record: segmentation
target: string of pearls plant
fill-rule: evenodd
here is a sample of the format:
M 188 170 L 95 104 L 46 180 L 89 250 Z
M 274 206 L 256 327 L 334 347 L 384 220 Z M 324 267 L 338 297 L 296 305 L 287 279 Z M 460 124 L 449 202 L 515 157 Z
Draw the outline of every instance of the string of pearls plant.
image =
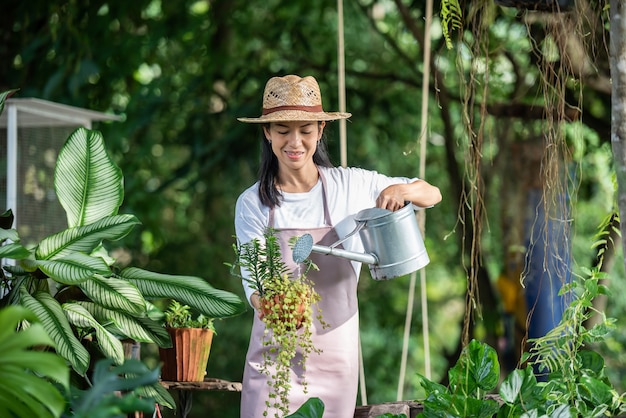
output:
M 262 319 L 266 326 L 263 343 L 268 349 L 264 351 L 264 356 L 261 370 L 267 377 L 271 389 L 266 404 L 267 408 L 272 407 L 284 414 L 288 414 L 289 396 L 291 385 L 291 370 L 298 368 L 303 371 L 302 383 L 305 394 L 307 389 L 305 374 L 307 360 L 312 353 L 321 353 L 313 344 L 312 337 L 313 307 L 320 299 L 319 294 L 314 290 L 311 281 L 307 279 L 307 273 L 312 269 L 319 269 L 309 258 L 303 262 L 304 266 L 301 272 L 291 272 L 283 260 L 280 245 L 273 229 L 269 228 L 264 235 L 264 242 L 256 238 L 246 243 L 237 242 L 233 246 L 236 256 L 236 262 L 230 265 L 232 274 L 245 280 L 259 293 L 261 303 Z M 324 322 L 319 308 L 317 318 L 323 328 L 329 326 Z M 248 272 L 247 277 L 236 271 L 236 266 Z M 268 413 L 266 408 L 264 416 Z

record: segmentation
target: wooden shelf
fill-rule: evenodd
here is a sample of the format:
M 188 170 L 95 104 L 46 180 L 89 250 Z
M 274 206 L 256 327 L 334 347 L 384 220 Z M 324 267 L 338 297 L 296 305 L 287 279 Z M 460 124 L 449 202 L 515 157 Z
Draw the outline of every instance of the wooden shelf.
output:
M 163 381 L 159 382 L 167 389 L 173 390 L 206 391 L 228 391 L 241 392 L 242 388 L 242 384 L 239 382 L 233 382 L 215 378 L 206 378 L 201 382 L 185 382 Z

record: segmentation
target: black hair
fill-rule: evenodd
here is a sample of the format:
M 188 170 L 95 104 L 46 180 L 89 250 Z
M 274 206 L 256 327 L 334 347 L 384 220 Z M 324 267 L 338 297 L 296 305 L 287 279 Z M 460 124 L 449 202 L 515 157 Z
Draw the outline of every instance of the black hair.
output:
M 282 194 L 276 184 L 276 179 L 278 172 L 278 161 L 272 150 L 271 145 L 262 131 L 262 142 L 261 163 L 259 171 L 259 197 L 262 203 L 268 207 L 273 208 L 280 205 L 282 201 Z M 313 156 L 313 161 L 317 166 L 328 167 L 334 167 L 328 154 L 326 142 L 326 131 L 324 130 L 322 136 L 318 142 L 316 150 Z M 269 130 L 269 124 L 262 125 Z M 318 127 L 322 124 L 318 121 Z

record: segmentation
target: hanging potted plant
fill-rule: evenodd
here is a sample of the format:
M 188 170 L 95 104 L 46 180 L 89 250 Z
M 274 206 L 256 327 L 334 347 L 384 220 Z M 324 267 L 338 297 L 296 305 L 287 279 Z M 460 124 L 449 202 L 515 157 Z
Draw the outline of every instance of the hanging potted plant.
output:
M 291 272 L 283 260 L 279 241 L 271 228 L 264 233 L 264 242 L 256 238 L 246 243 L 238 243 L 233 245 L 236 256 L 235 264 L 226 264 L 231 267 L 231 274 L 248 282 L 259 294 L 261 305 L 261 316 L 267 330 L 264 336 L 263 344 L 268 348 L 264 353 L 261 371 L 266 374 L 273 405 L 287 415 L 289 403 L 288 399 L 290 387 L 290 368 L 299 364 L 304 370 L 306 361 L 311 353 L 321 353 L 313 344 L 312 335 L 313 305 L 320 301 L 320 297 L 306 276 L 310 269 L 318 268 L 309 258 L 303 262 L 304 268 L 296 273 Z M 318 310 L 317 318 L 323 327 L 327 326 Z M 247 271 L 249 275 L 243 276 L 237 271 L 237 267 Z M 297 351 L 300 355 L 296 361 Z M 306 378 L 303 383 L 306 389 Z
M 162 381 L 195 382 L 204 381 L 213 337 L 215 333 L 214 320 L 201 314 L 194 318 L 188 305 L 182 304 L 173 299 L 164 314 L 164 326 L 172 341 L 172 347 L 168 348 L 160 347 L 159 352 L 160 358 L 163 364 L 161 377 Z

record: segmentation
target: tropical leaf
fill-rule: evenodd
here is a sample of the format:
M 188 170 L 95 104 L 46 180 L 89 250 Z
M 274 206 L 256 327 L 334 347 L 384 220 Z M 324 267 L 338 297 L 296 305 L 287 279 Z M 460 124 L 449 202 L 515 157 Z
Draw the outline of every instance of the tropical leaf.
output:
M 171 347 L 171 340 L 168 333 L 161 324 L 147 317 L 135 317 L 126 313 L 107 309 L 91 302 L 76 302 L 87 310 L 102 324 L 111 332 L 130 339 L 141 342 L 154 343 L 163 348 L 167 348 Z
M 106 264 L 102 258 L 89 256 L 81 253 L 73 253 L 63 258 L 57 259 L 51 261 L 43 260 L 36 262 L 40 270 L 56 281 L 65 284 L 70 285 L 80 283 L 92 278 L 95 274 L 106 275 L 111 273 L 110 267 Z
M 4 110 L 6 99 L 8 99 L 11 95 L 19 90 L 20 89 L 10 89 L 12 90 L 5 91 L 0 93 L 0 114 L 2 114 Z
M 66 316 L 71 324 L 78 327 L 88 329 L 95 329 L 97 343 L 100 349 L 105 356 L 111 359 L 117 364 L 124 364 L 124 350 L 121 341 L 114 335 L 108 331 L 92 316 L 90 312 L 80 305 L 76 303 L 66 303 L 62 305 Z
M 78 284 L 78 285 L 89 298 L 96 303 L 104 307 L 137 315 L 146 313 L 146 302 L 143 296 L 137 287 L 133 284 L 127 281 L 118 279 L 114 277 L 103 277 L 96 274 L 92 279 Z
M 198 277 L 160 274 L 133 267 L 123 269 L 119 275 L 136 285 L 146 298 L 171 298 L 195 308 L 202 314 L 211 318 L 222 318 L 234 316 L 244 312 L 246 307 L 241 298 L 233 293 L 212 287 L 204 280 Z
M 22 304 L 33 312 L 37 317 L 50 337 L 54 342 L 57 353 L 68 361 L 72 367 L 79 375 L 84 376 L 88 367 L 90 357 L 88 352 L 81 344 L 74 334 L 68 321 L 60 305 L 49 293 L 43 292 L 38 292 L 31 296 L 22 285 L 20 288 L 20 296 Z
M 14 229 L 6 228 L 8 229 L 0 228 L 0 242 L 4 242 L 6 240 L 10 240 L 14 242 L 16 242 L 20 241 L 19 235 L 17 231 Z
M 35 346 L 55 346 L 33 312 L 21 306 L 14 305 L 0 310 L 0 417 L 58 417 L 65 408 L 65 398 L 56 386 L 44 378 L 50 378 L 64 389 L 69 391 L 69 370 L 64 359 L 54 353 L 31 349 Z M 23 321 L 27 321 L 31 323 L 29 327 L 17 332 L 17 325 Z
M 168 408 L 174 410 L 176 407 L 176 403 L 171 394 L 159 383 L 157 383 L 152 385 L 139 388 L 136 391 L 137 394 L 144 397 L 153 398 L 155 402 Z
M 106 217 L 88 225 L 70 228 L 45 238 L 40 243 L 36 251 L 36 258 L 42 260 L 48 260 L 61 258 L 75 252 L 80 252 L 89 254 L 100 245 L 103 240 L 117 240 L 122 238 L 128 234 L 136 225 L 140 223 L 134 215 L 125 214 Z
M 91 224 L 103 218 L 116 214 L 123 200 L 123 176 L 119 167 L 111 160 L 106 151 L 102 134 L 98 131 L 83 128 L 79 128 L 70 135 L 59 153 L 55 173 L 54 183 L 57 196 L 66 213 L 69 227 L 73 227 Z
M 31 251 L 26 248 L 18 243 L 11 243 L 0 246 L 0 258 L 7 258 L 17 260 L 28 258 L 31 254 Z
M 138 391 L 143 387 L 158 384 L 160 370 L 157 366 L 153 371 L 140 361 L 135 359 L 128 359 L 121 365 L 113 365 L 111 359 L 102 359 L 95 363 L 93 378 L 93 386 L 85 391 L 75 391 L 72 400 L 72 418 L 108 418 L 114 416 L 124 416 L 129 413 L 139 412 L 154 413 L 155 403 L 153 399 L 143 399 L 138 396 Z

